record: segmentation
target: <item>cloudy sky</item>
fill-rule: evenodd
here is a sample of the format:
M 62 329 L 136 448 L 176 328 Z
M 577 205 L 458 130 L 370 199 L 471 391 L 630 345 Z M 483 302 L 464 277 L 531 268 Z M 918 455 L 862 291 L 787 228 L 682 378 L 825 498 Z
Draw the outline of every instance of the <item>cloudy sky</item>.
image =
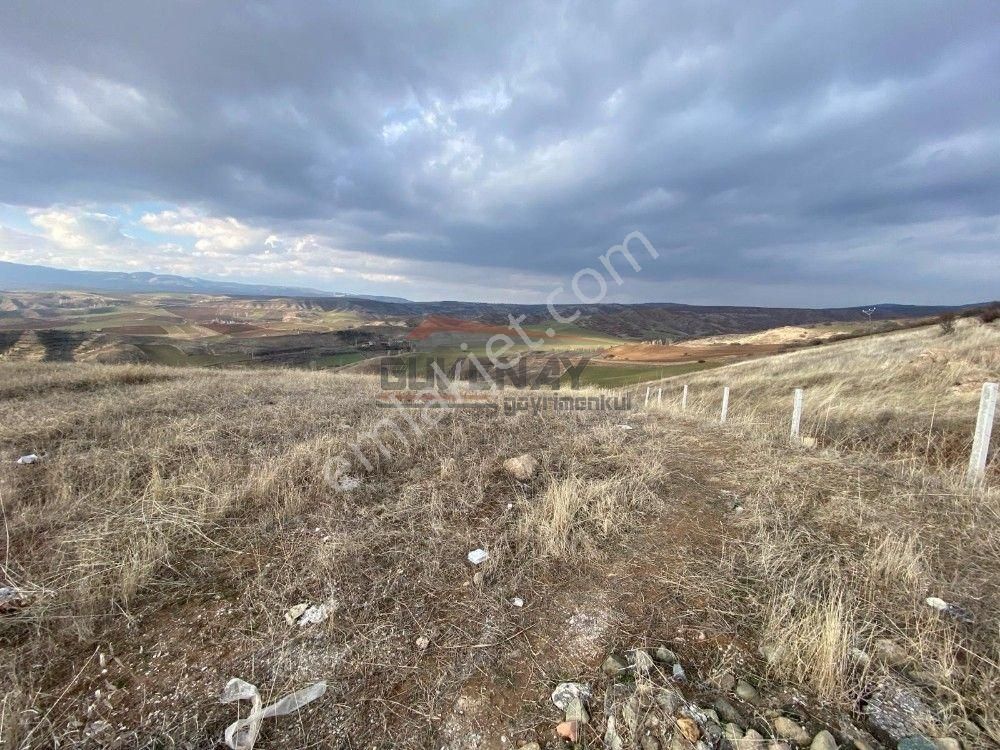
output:
M 1000 297 L 1000 2 L 751 1 L 420 3 L 225 2 L 129 0 L 79 3 L 8 0 L 0 6 L 0 259 L 74 268 L 144 270 L 430 299 L 538 302 L 634 229 L 643 232 L 661 253 L 608 291 L 612 300 L 819 306 L 881 301 L 959 303 Z

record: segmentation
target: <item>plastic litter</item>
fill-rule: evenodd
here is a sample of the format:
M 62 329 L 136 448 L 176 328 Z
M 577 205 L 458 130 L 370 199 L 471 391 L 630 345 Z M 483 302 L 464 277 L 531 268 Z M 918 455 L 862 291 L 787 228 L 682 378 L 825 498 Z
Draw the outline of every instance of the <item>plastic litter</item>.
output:
M 511 602 L 512 605 L 519 608 L 524 606 L 524 600 L 519 597 L 514 597 Z
M 474 565 L 478 565 L 488 560 L 489 556 L 488 552 L 482 549 L 476 549 L 469 552 L 467 556 L 468 561 Z
M 970 623 L 975 620 L 974 614 L 968 608 L 956 603 L 949 603 L 937 597 L 928 597 L 925 601 L 927 605 L 960 621 Z
M 304 627 L 308 625 L 321 623 L 327 620 L 329 616 L 329 610 L 325 604 L 320 604 L 311 606 L 304 611 L 298 621 L 299 627 Z
M 335 601 L 330 605 L 324 603 L 313 605 L 305 602 L 294 605 L 286 611 L 284 616 L 286 621 L 289 626 L 296 625 L 302 627 L 323 622 L 328 619 L 332 611 L 336 611 L 337 605 Z
M 22 456 L 17 459 L 16 463 L 21 465 L 32 464 L 39 462 L 42 458 L 36 454 L 33 453 Z
M 244 700 L 252 701 L 251 713 L 244 719 L 237 720 L 227 727 L 224 735 L 226 745 L 233 750 L 252 750 L 257 740 L 263 720 L 293 713 L 323 695 L 326 689 L 326 681 L 321 681 L 285 696 L 276 702 L 263 708 L 257 686 L 237 678 L 233 678 L 226 684 L 219 701 L 224 704 Z
M 303 614 L 309 606 L 308 603 L 300 603 L 293 606 L 286 611 L 284 616 L 286 621 L 289 626 L 293 625 Z

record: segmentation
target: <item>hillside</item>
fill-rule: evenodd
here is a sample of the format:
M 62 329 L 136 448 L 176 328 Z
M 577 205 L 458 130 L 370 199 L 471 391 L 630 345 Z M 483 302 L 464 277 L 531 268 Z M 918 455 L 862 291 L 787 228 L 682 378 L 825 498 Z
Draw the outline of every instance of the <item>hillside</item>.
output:
M 681 340 L 721 334 L 759 331 L 785 325 L 807 325 L 820 323 L 841 322 L 857 324 L 868 321 L 860 308 L 778 308 L 735 306 L 703 306 L 672 303 L 640 303 L 636 304 L 585 304 L 555 305 L 557 311 L 564 319 L 576 316 L 574 323 L 579 326 L 615 337 L 646 340 L 651 339 Z M 414 302 L 389 305 L 368 300 L 327 301 L 316 299 L 315 304 L 351 310 L 367 316 L 404 317 L 413 320 L 436 316 L 473 320 L 492 325 L 507 325 L 509 316 L 523 317 L 527 325 L 539 324 L 551 320 L 552 312 L 544 305 L 499 304 L 445 301 L 439 302 Z M 878 304 L 872 317 L 876 321 L 925 317 L 960 308 L 955 307 Z
M 941 465 L 960 464 L 967 459 L 982 383 L 1000 380 L 1000 329 L 995 321 L 986 325 L 976 318 L 959 320 L 951 333 L 934 324 L 899 332 L 864 337 L 735 364 L 665 382 L 664 397 L 672 407 L 679 403 L 683 383 L 689 386 L 689 409 L 708 415 L 718 415 L 723 386 L 730 386 L 729 418 L 758 430 L 779 433 L 788 432 L 793 388 L 804 388 L 803 434 L 818 440 L 820 444 L 844 450 L 863 450 Z
M 795 746 L 894 747 L 908 735 L 950 738 L 976 748 L 1000 743 L 997 618 L 1000 614 L 1000 491 L 995 468 L 983 487 L 966 488 L 960 464 L 914 456 L 898 465 L 861 440 L 809 451 L 743 417 L 752 412 L 783 414 L 791 384 L 807 386 L 809 434 L 817 434 L 819 393 L 840 394 L 854 424 L 920 424 L 936 402 L 935 428 L 967 434 L 972 388 L 952 384 L 997 375 L 997 325 L 964 320 L 950 336 L 926 328 L 792 353 L 690 376 L 698 407 L 682 414 L 670 404 L 625 412 L 442 409 L 380 431 L 385 452 L 362 440 L 369 466 L 330 464 L 393 412 L 381 407 L 378 379 L 367 376 L 277 369 L 260 371 L 16 362 L 0 363 L 0 486 L 6 538 L 0 611 L 1 740 L 9 747 L 216 747 L 237 706 L 218 703 L 221 689 L 234 676 L 258 685 L 267 702 L 323 679 L 327 693 L 294 716 L 265 721 L 258 747 L 515 748 L 530 742 L 568 749 L 555 731 L 575 732 L 584 747 L 690 748 L 695 737 L 710 747 L 764 747 L 752 738 L 782 736 Z M 732 421 L 721 427 L 708 407 L 721 380 L 733 385 Z M 552 705 L 552 691 L 568 680 L 588 686 L 581 701 Z M 467 553 L 482 547 L 490 556 L 481 566 L 467 563 Z M 507 468 L 504 461 L 524 454 L 537 460 Z M 14 459 L 32 452 L 42 459 L 20 466 Z M 930 596 L 949 603 L 940 611 L 924 602 Z
M 556 310 L 560 316 L 580 315 L 572 325 L 556 321 L 546 306 L 442 302 L 426 303 L 388 302 L 349 298 L 177 293 L 135 294 L 53 291 L 0 293 L 0 359 L 114 363 L 142 362 L 192 366 L 287 365 L 325 368 L 407 350 L 448 349 L 451 355 L 461 356 L 460 343 L 479 350 L 492 335 L 511 336 L 519 347 L 525 334 L 549 352 L 607 350 L 606 361 L 595 362 L 596 383 L 621 385 L 667 374 L 659 367 L 634 367 L 636 363 L 720 361 L 799 346 L 822 332 L 837 331 L 832 337 L 860 334 L 885 327 L 909 325 L 938 308 L 885 306 L 876 311 L 873 324 L 857 309 L 712 308 L 677 305 L 598 305 Z M 707 344 L 708 349 L 677 356 L 679 349 L 656 349 L 675 339 L 685 342 L 710 334 L 737 337 L 764 328 L 763 336 L 775 336 L 773 327 L 792 321 L 808 334 L 776 344 L 750 344 L 736 350 L 715 339 L 691 341 L 691 345 Z M 512 315 L 525 332 L 520 334 L 510 324 Z

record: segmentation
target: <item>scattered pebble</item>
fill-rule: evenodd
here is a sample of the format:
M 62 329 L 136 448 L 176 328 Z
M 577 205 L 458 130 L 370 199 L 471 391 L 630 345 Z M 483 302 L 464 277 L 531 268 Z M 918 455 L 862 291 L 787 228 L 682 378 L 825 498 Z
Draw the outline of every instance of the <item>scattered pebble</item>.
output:
M 744 680 L 740 679 L 737 684 L 736 691 L 736 695 L 743 700 L 751 703 L 756 703 L 759 699 L 759 693 L 754 687 Z
M 836 741 L 832 734 L 826 730 L 822 730 L 813 738 L 812 742 L 809 746 L 810 750 L 837 750 L 838 746 Z
M 616 677 L 628 669 L 628 662 L 624 657 L 616 654 L 610 654 L 605 660 L 602 666 L 602 670 L 608 677 Z
M 779 716 L 774 719 L 773 725 L 776 735 L 781 738 L 790 740 L 801 746 L 805 746 L 809 744 L 811 739 L 810 733 L 792 719 L 784 716 Z

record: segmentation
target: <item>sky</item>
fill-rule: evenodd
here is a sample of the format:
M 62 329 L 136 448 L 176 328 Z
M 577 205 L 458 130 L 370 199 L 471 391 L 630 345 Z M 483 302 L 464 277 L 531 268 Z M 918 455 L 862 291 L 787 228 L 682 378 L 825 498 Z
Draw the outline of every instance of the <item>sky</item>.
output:
M 359 3 L 102 0 L 87 3 L 9 0 L 0 5 L 0 260 L 84 269 L 138 270 L 406 297 L 518 302 L 571 301 L 572 278 L 590 299 L 601 293 L 595 279 L 577 275 L 634 230 L 648 238 L 660 257 L 635 250 L 639 270 L 620 264 L 621 284 L 607 277 L 605 301 L 820 306 L 891 302 L 955 304 L 1000 298 L 1000 1 L 677 0 L 650 2 Z

